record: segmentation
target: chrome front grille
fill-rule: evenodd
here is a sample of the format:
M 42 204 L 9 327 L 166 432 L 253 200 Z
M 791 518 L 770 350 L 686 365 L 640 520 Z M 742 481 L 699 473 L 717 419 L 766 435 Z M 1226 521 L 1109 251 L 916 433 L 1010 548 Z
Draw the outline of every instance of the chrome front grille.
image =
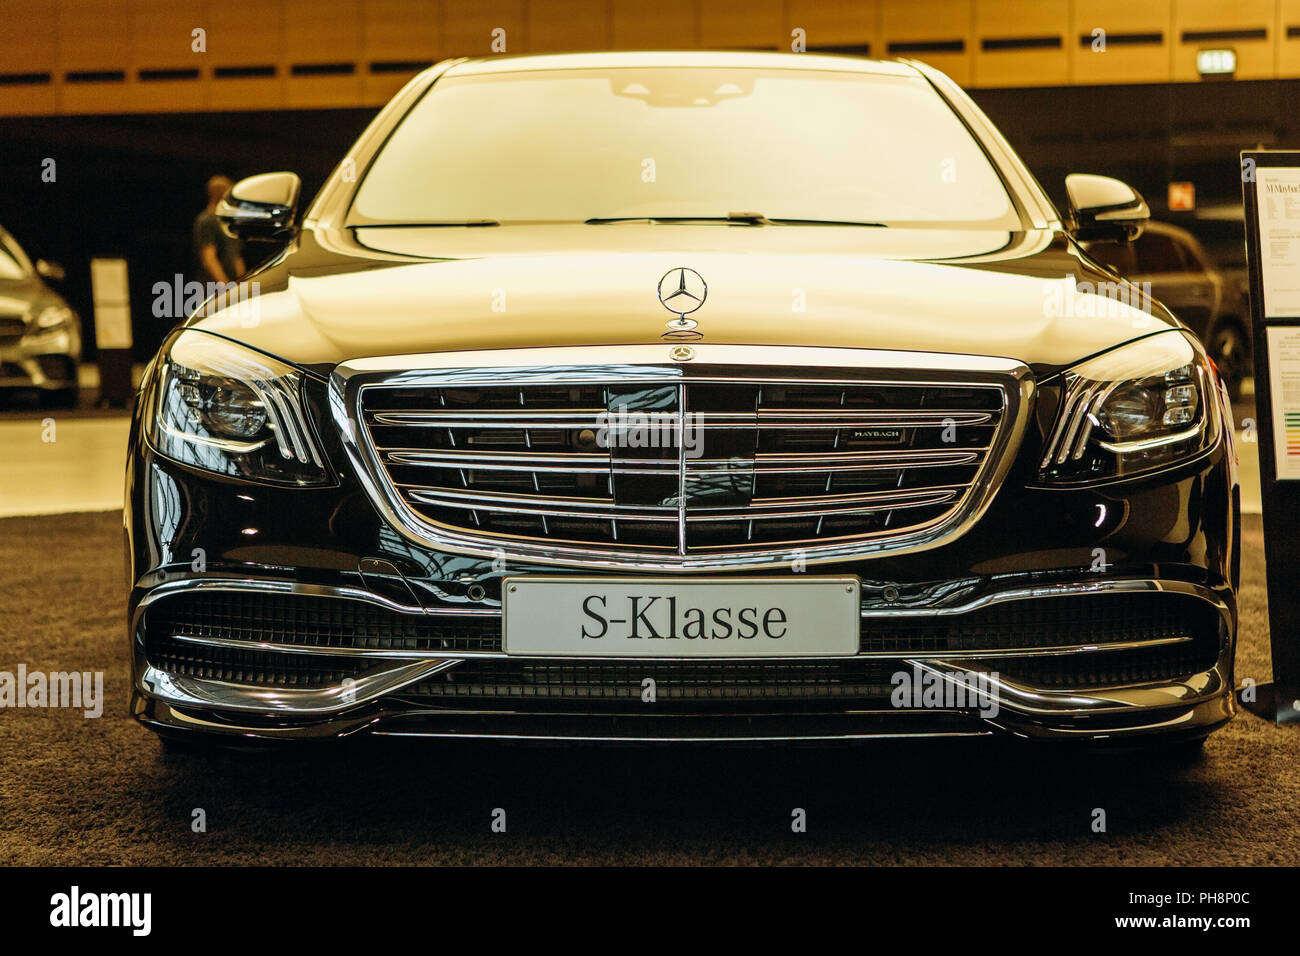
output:
M 1007 463 L 1025 408 L 1026 378 L 1015 373 L 819 368 L 793 378 L 788 371 L 691 366 L 617 366 L 559 369 L 425 370 L 358 382 L 350 414 L 361 458 L 378 492 L 407 530 L 424 541 L 614 566 L 692 568 L 852 554 L 939 540 L 985 504 Z
M 943 519 L 960 503 L 984 463 L 1002 415 L 1002 390 L 995 387 L 712 385 L 694 383 L 665 385 L 484 386 L 479 388 L 369 388 L 363 400 L 363 419 L 387 477 L 411 509 L 432 524 L 511 536 L 687 553 L 903 531 Z M 681 433 L 698 457 L 683 455 Z

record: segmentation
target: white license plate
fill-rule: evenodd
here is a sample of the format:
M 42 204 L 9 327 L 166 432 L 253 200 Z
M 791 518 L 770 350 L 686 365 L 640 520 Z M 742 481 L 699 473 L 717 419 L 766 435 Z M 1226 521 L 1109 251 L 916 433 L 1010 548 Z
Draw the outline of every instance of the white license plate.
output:
M 589 578 L 546 576 L 508 577 L 503 583 L 503 643 L 505 654 L 524 656 L 687 658 L 841 657 L 855 655 L 859 649 L 860 583 L 856 577 L 738 578 Z

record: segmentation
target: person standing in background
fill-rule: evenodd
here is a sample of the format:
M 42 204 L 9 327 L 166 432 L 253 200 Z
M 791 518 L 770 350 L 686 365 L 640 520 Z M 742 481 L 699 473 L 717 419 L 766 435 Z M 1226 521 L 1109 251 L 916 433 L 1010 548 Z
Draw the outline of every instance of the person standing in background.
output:
M 196 217 L 193 227 L 193 240 L 197 261 L 197 279 L 205 284 L 209 282 L 229 283 L 237 280 L 245 271 L 239 241 L 224 232 L 215 214 L 216 207 L 233 184 L 232 180 L 222 175 L 215 175 L 206 182 L 207 206 Z

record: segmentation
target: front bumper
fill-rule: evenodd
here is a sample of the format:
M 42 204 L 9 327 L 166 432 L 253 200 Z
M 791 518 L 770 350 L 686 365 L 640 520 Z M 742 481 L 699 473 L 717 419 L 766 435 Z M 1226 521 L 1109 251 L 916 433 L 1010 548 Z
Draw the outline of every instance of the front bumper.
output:
M 52 390 L 68 389 L 77 386 L 81 346 L 80 334 L 75 327 L 69 326 L 41 334 L 30 334 L 19 340 L 0 345 L 0 389 L 13 388 Z
M 988 699 L 959 706 L 895 706 L 887 691 L 839 697 L 810 690 L 746 697 L 742 685 L 699 698 L 697 684 L 684 697 L 649 706 L 634 700 L 637 674 L 700 668 L 700 662 L 637 662 L 606 668 L 623 676 L 623 694 L 612 683 L 605 688 L 609 696 L 574 693 L 547 694 L 548 686 L 499 691 L 502 697 L 428 697 L 427 682 L 457 670 L 501 662 L 544 669 L 570 666 L 579 674 L 600 666 L 589 659 L 567 663 L 514 658 L 489 650 L 436 654 L 426 648 L 386 646 L 357 651 L 370 640 L 313 649 L 322 662 L 365 661 L 355 675 L 303 687 L 287 684 L 288 670 L 271 684 L 276 654 L 312 656 L 313 648 L 274 641 L 269 620 L 264 640 L 215 635 L 189 637 L 180 668 L 149 660 L 148 608 L 201 591 L 255 603 L 270 593 L 371 603 L 424 622 L 435 615 L 361 591 L 278 582 L 209 578 L 160 587 L 136 608 L 135 622 L 136 691 L 132 711 L 143 723 L 157 730 L 204 733 L 249 741 L 338 738 L 361 734 L 549 740 L 640 741 L 839 740 L 909 736 L 963 736 L 1001 734 L 1030 739 L 1124 740 L 1159 735 L 1193 736 L 1208 732 L 1232 717 L 1231 607 L 1207 588 L 1183 582 L 1129 579 L 1005 589 L 936 612 L 954 621 L 1002 603 L 1035 604 L 1084 597 L 1100 601 L 1136 595 L 1201 605 L 1215 623 L 1210 666 L 1184 676 L 1085 688 L 1036 686 L 1001 671 L 1101 653 L 1114 664 L 1126 653 L 1151 653 L 1153 641 L 1139 639 L 1098 650 L 1082 644 L 978 652 L 945 650 L 911 655 L 893 650 L 866 650 L 843 664 L 876 665 L 880 674 L 906 674 L 956 686 L 976 671 L 987 681 Z M 267 656 L 261 662 L 223 657 L 223 652 L 245 653 L 250 647 Z M 863 633 L 877 632 L 886 615 L 865 613 Z M 239 672 L 195 676 L 207 667 L 232 667 Z M 500 619 L 488 613 L 482 624 L 495 625 Z M 463 608 L 444 619 L 462 618 Z

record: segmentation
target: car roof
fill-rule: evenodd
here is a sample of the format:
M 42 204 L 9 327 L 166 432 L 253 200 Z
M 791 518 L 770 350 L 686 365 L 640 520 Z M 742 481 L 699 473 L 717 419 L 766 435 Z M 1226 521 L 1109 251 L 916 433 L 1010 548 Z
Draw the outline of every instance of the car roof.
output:
M 900 61 L 874 60 L 855 56 L 754 51 L 630 51 L 483 57 L 468 59 L 452 65 L 443 75 L 456 76 L 554 70 L 667 67 L 776 69 L 830 71 L 881 75 L 918 77 L 922 75 L 915 67 Z

